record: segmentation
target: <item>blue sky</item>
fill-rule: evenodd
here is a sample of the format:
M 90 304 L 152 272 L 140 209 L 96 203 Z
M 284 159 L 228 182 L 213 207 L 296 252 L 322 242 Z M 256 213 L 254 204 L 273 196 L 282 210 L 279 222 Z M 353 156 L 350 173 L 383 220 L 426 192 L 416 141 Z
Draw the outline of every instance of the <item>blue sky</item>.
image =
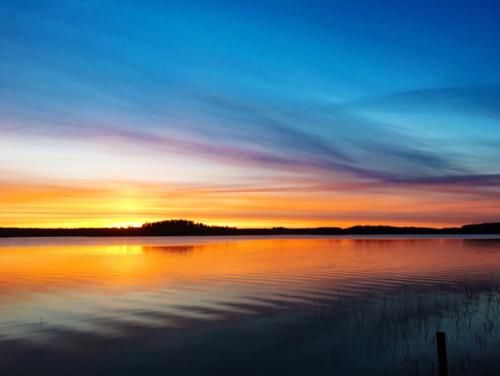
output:
M 142 191 L 145 184 L 192 191 L 194 200 L 200 187 L 226 193 L 210 199 L 227 214 L 222 219 L 230 220 L 232 195 L 227 188 L 253 193 L 268 189 L 292 200 L 301 196 L 306 188 L 313 197 L 331 197 L 331 206 L 309 218 L 306 207 L 300 213 L 262 204 L 262 217 L 278 213 L 277 220 L 293 224 L 321 223 L 332 224 L 358 219 L 365 222 L 390 221 L 403 213 L 402 222 L 412 222 L 411 212 L 372 209 L 336 212 L 336 198 L 350 193 L 361 201 L 379 194 L 413 203 L 415 190 L 424 190 L 428 198 L 438 195 L 441 205 L 454 205 L 458 222 L 495 219 L 500 183 L 500 43 L 500 3 L 460 1 L 405 2 L 295 1 L 256 2 L 196 1 L 5 1 L 0 3 L 0 111 L 0 184 L 43 187 L 56 185 L 70 191 L 80 187 L 112 186 L 117 191 Z M 50 223 L 50 209 L 32 210 L 28 201 L 17 200 L 0 221 L 38 219 L 32 223 Z M 190 216 L 192 208 L 188 200 L 174 210 L 151 213 L 138 202 L 140 218 L 177 215 Z M 449 215 L 436 209 L 430 222 L 416 214 L 414 222 L 448 224 Z M 72 222 L 71 208 L 59 209 L 56 214 Z M 197 213 L 205 221 L 221 221 L 202 213 Z M 258 213 L 249 217 L 249 224 L 258 222 Z M 113 217 L 113 208 L 101 214 Z M 249 208 L 256 199 L 245 198 Z M 119 213 L 129 218 L 138 212 Z

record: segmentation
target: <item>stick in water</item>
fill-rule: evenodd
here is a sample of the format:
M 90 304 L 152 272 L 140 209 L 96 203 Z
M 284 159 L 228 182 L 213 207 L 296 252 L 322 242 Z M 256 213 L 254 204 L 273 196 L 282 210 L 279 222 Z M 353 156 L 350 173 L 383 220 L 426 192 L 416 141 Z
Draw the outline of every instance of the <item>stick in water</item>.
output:
M 448 376 L 447 356 L 446 345 L 446 336 L 445 332 L 437 331 L 436 334 L 437 355 L 438 359 L 438 364 L 439 376 Z

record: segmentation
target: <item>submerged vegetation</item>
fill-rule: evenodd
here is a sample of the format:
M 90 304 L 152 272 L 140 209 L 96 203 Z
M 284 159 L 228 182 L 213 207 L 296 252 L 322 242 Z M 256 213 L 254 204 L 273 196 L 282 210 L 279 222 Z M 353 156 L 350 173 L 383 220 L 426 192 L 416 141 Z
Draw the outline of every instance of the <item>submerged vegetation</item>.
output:
M 332 303 L 317 303 L 309 314 L 310 319 L 290 329 L 291 339 L 295 340 L 298 347 L 306 348 L 324 370 L 321 374 L 332 371 L 336 374 L 363 375 L 438 375 L 435 336 L 436 331 L 444 331 L 447 335 L 449 375 L 500 375 L 500 360 L 498 353 L 500 346 L 500 285 L 496 279 L 475 283 L 467 282 L 454 286 L 437 286 L 413 287 L 405 286 L 398 292 L 381 297 L 368 297 L 361 299 L 347 296 Z

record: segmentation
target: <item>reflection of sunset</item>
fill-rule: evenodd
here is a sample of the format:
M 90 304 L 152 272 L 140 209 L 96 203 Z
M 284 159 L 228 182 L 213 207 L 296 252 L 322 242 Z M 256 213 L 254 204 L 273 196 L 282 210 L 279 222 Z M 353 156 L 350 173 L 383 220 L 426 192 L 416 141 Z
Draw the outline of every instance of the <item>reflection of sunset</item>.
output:
M 354 1 L 0 0 L 0 376 L 231 375 L 289 376 L 346 374 L 401 375 L 442 373 L 444 356 L 435 356 L 436 330 L 447 332 L 450 373 L 500 374 L 499 353 L 484 350 L 500 343 L 500 327 L 492 317 L 494 292 L 498 296 L 495 309 L 500 323 L 500 147 L 500 0 L 472 1 Z M 464 310 L 475 315 L 468 323 L 471 341 L 462 337 Z M 496 341 L 482 335 L 497 330 Z
M 120 239 L 114 239 L 112 244 L 97 244 L 93 243 L 77 245 L 75 239 L 68 244 L 60 243 L 37 246 L 3 246 L 0 255 L 0 291 L 2 295 L 10 295 L 9 291 L 39 292 L 57 288 L 75 288 L 83 290 L 103 289 L 127 290 L 133 287 L 160 286 L 165 287 L 188 283 L 209 283 L 215 279 L 229 283 L 233 279 L 246 278 L 250 281 L 275 277 L 301 279 L 306 286 L 319 274 L 324 273 L 334 280 L 355 278 L 384 277 L 394 274 L 417 274 L 451 270 L 466 265 L 470 267 L 495 268 L 500 259 L 498 254 L 485 255 L 476 253 L 474 245 L 458 240 L 364 240 L 342 239 L 245 239 L 222 240 L 212 239 L 206 244 L 195 243 L 190 245 L 187 237 L 183 244 L 159 244 L 154 240 L 142 239 L 144 245 L 135 240 L 129 243 L 120 243 Z M 486 264 L 485 256 L 491 259 Z
M 376 296 L 392 289 L 400 289 L 402 284 L 452 283 L 474 275 L 487 276 L 498 271 L 500 260 L 497 241 L 472 241 L 456 239 L 400 239 L 396 240 L 332 238 L 186 237 L 168 238 L 44 238 L 4 239 L 0 243 L 0 338 L 50 340 L 51 330 L 71 330 L 95 333 L 101 335 L 116 335 L 128 324 L 150 326 L 180 325 L 183 319 L 217 319 L 226 315 L 297 303 L 311 303 L 323 298 L 330 300 L 343 296 Z M 51 326 L 49 331 L 40 330 L 41 320 Z

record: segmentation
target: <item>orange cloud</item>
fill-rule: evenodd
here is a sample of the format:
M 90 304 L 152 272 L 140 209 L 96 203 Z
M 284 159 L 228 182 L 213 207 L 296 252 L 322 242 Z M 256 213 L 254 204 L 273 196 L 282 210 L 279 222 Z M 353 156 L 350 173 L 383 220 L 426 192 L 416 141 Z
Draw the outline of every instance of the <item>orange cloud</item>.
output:
M 348 226 L 356 224 L 379 224 L 445 226 L 471 222 L 480 222 L 494 219 L 500 209 L 500 205 L 480 196 L 463 200 L 458 193 L 422 193 L 415 189 L 411 191 L 393 188 L 382 191 L 322 191 L 311 194 L 302 189 L 295 190 L 273 190 L 247 189 L 228 191 L 190 185 L 177 185 L 167 186 L 159 184 L 116 182 L 87 182 L 78 186 L 16 182 L 1 184 L 0 195 L 2 206 L 0 213 L 0 226 L 39 227 L 122 226 L 139 225 L 145 222 L 173 218 L 185 218 L 210 224 L 229 225 L 244 227 L 267 226 Z

